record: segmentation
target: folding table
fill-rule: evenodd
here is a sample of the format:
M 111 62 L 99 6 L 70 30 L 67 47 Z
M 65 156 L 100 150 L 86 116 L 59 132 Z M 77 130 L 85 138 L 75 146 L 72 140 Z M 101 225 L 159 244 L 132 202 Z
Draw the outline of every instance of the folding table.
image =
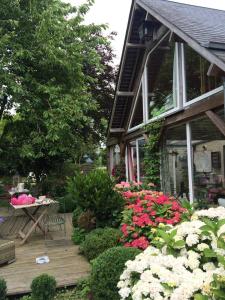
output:
M 21 228 L 18 233 L 18 234 L 22 240 L 20 245 L 23 245 L 27 240 L 33 231 L 38 227 L 45 236 L 45 231 L 42 227 L 41 225 L 41 221 L 46 213 L 50 205 L 57 202 L 51 199 L 46 199 L 42 202 L 36 202 L 33 204 L 19 205 L 15 205 L 11 204 L 12 207 L 16 210 L 17 210 L 21 209 L 28 218 L 24 225 Z M 24 233 L 24 231 L 27 226 L 30 222 L 33 222 L 33 224 L 29 229 L 27 233 Z M 41 208 L 45 208 L 41 211 L 39 215 L 37 214 Z M 31 208 L 35 209 L 31 212 L 30 210 Z

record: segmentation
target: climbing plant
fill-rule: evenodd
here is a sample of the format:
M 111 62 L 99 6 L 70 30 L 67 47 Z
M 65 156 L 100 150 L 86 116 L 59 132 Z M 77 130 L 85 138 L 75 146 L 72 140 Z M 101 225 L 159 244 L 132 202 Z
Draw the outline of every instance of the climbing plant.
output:
M 146 129 L 147 136 L 146 143 L 144 149 L 144 158 L 145 172 L 145 176 L 147 181 L 155 184 L 157 187 L 160 186 L 160 137 L 163 125 L 163 120 L 158 120 L 160 121 L 153 122 L 147 125 L 145 129 Z

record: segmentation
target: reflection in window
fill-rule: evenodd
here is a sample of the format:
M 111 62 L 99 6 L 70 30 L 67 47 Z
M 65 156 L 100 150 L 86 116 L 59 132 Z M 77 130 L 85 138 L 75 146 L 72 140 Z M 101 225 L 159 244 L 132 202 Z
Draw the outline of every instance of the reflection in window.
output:
M 204 117 L 191 122 L 192 138 L 193 153 L 194 167 L 194 195 L 196 200 L 201 201 L 206 200 L 210 204 L 217 204 L 219 198 L 225 198 L 225 183 L 224 179 L 225 175 L 225 138 L 215 126 L 208 117 Z
M 192 48 L 187 45 L 185 47 L 185 54 L 186 76 L 186 80 L 187 84 L 186 88 L 187 92 L 187 101 L 189 101 L 195 98 L 216 88 L 222 85 L 222 83 L 221 78 L 209 76 L 207 76 L 207 73 L 209 69 L 210 65 L 210 63 L 196 52 Z
M 144 150 L 145 140 L 143 139 L 137 139 L 139 140 L 131 141 L 129 144 L 127 149 L 128 161 L 127 159 L 128 164 L 129 180 L 134 181 L 143 181 L 145 176 L 144 167 Z
M 175 42 L 169 42 L 169 38 L 166 38 L 152 54 L 150 54 L 147 65 L 148 87 L 148 101 L 149 119 L 159 115 L 175 107 L 177 99 L 176 94 L 177 94 L 176 89 L 177 84 L 176 81 L 176 67 Z
M 138 140 L 139 156 L 139 181 L 142 181 L 142 183 L 145 179 L 145 171 L 144 158 L 145 154 L 144 152 L 145 140 L 143 139 L 139 140 Z
M 181 126 L 172 128 L 167 130 L 163 144 L 162 157 L 162 165 L 161 169 L 162 173 L 162 187 L 165 192 L 173 195 L 180 198 L 188 198 L 189 189 L 188 180 L 187 157 L 186 127 L 185 124 Z
M 134 112 L 132 119 L 132 120 L 130 128 L 132 128 L 139 125 L 143 123 L 143 102 L 142 89 L 142 85 L 141 85 L 138 95 L 138 96 Z

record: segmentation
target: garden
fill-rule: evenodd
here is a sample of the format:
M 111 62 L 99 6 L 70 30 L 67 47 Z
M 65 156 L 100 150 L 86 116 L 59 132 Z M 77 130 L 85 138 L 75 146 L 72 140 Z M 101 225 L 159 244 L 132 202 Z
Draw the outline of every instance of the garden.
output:
M 174 198 L 159 192 L 154 184 L 147 184 L 122 182 L 118 184 L 103 170 L 95 170 L 86 175 L 78 173 L 67 180 L 66 195 L 70 208 L 73 207 L 73 224 L 74 228 L 72 239 L 74 243 L 79 245 L 80 252 L 91 264 L 90 276 L 79 282 L 74 289 L 56 291 L 55 279 L 44 274 L 34 280 L 31 287 L 32 293 L 22 299 L 40 300 L 45 299 L 86 299 L 101 300 L 105 299 L 120 300 L 143 299 L 150 300 L 179 300 L 183 299 L 206 300 L 220 300 L 225 298 L 225 207 L 213 207 L 203 210 L 194 209 L 187 201 L 181 202 Z M 0 285 L 2 300 L 7 289 L 3 279 Z

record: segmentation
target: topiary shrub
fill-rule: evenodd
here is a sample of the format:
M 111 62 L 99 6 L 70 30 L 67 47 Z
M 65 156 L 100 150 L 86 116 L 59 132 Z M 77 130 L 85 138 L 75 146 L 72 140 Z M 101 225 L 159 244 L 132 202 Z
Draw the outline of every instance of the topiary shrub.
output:
M 68 179 L 68 184 L 67 191 L 76 202 L 76 207 L 80 207 L 84 211 L 91 210 L 96 218 L 96 227 L 114 226 L 118 225 L 120 220 L 118 219 L 120 215 L 124 205 L 124 201 L 122 197 L 118 192 L 114 190 L 114 183 L 110 176 L 106 172 L 102 170 L 96 170 L 86 174 L 78 174 L 72 178 Z
M 129 260 L 133 260 L 137 254 L 141 252 L 140 250 L 133 248 L 115 247 L 108 250 L 101 254 L 93 261 L 91 275 L 91 279 L 90 283 L 93 296 L 95 300 L 103 300 L 107 299 L 114 300 L 119 300 L 120 298 L 118 292 L 117 284 L 122 273 L 125 267 L 125 263 Z
M 81 229 L 77 227 L 76 226 L 73 230 L 72 238 L 71 238 L 73 242 L 75 245 L 79 245 L 84 241 L 85 237 L 85 230 Z
M 97 257 L 106 250 L 113 247 L 117 246 L 120 238 L 121 234 L 120 230 L 113 228 L 106 228 L 104 229 L 98 229 L 94 230 L 85 236 L 85 239 L 80 246 L 80 250 L 81 252 L 89 261 Z
M 42 274 L 34 279 L 32 282 L 31 286 L 32 294 L 31 293 L 32 300 L 53 300 L 56 293 L 56 281 L 54 277 L 50 276 L 47 274 Z
M 7 289 L 6 281 L 5 280 L 0 278 L 0 300 L 4 300 L 6 299 Z

